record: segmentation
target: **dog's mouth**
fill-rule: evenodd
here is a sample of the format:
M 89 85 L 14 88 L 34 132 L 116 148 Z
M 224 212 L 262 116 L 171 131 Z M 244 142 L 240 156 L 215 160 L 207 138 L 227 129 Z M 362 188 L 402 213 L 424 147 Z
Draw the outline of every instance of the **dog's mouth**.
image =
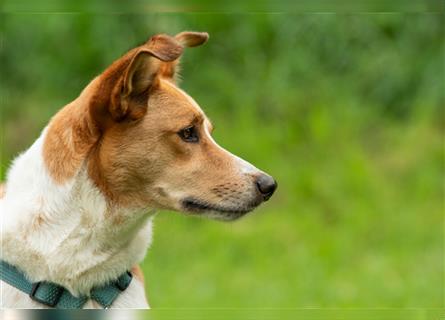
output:
M 204 214 L 208 217 L 218 220 L 230 221 L 235 220 L 243 216 L 247 213 L 253 210 L 259 203 L 253 202 L 243 206 L 236 205 L 234 206 L 229 206 L 209 203 L 205 201 L 200 200 L 193 198 L 187 198 L 182 201 L 182 207 L 185 213 L 192 214 Z

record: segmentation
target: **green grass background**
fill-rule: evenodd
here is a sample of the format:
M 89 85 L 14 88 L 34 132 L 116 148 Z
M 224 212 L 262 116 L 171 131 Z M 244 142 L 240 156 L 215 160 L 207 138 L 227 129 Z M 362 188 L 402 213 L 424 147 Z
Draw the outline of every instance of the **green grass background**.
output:
M 443 240 L 444 162 L 444 15 L 423 13 L 288 14 L 282 13 L 233 14 L 223 13 L 102 14 L 97 12 L 61 14 L 3 13 L 1 19 L 1 175 L 3 179 L 10 161 L 33 142 L 53 114 L 76 96 L 89 81 L 128 49 L 158 32 L 174 34 L 184 30 L 208 31 L 211 39 L 205 46 L 186 50 L 183 58 L 182 87 L 196 99 L 215 124 L 215 138 L 223 146 L 273 175 L 279 184 L 276 195 L 255 212 L 232 224 L 186 217 L 173 212 L 160 212 L 155 221 L 154 242 L 143 264 L 150 303 L 155 308 L 200 307 L 212 308 L 267 307 L 444 307 L 444 244 Z

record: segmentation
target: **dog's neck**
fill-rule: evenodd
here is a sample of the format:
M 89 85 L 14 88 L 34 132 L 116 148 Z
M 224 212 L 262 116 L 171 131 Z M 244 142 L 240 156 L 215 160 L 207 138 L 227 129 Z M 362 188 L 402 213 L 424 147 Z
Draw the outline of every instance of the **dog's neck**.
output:
M 81 161 L 74 175 L 62 183 L 55 181 L 48 171 L 48 167 L 43 158 L 43 150 L 48 129 L 45 129 L 42 134 L 30 148 L 16 159 L 8 174 L 5 198 L 0 200 L 0 205 L 2 220 L 2 259 L 17 266 L 24 271 L 32 281 L 50 281 L 60 284 L 75 294 L 87 294 L 93 286 L 97 286 L 116 278 L 143 258 L 151 240 L 151 218 L 155 212 L 146 208 L 121 208 L 110 204 L 89 177 L 86 160 Z M 56 155 L 64 159 L 63 150 L 59 150 L 62 154 Z

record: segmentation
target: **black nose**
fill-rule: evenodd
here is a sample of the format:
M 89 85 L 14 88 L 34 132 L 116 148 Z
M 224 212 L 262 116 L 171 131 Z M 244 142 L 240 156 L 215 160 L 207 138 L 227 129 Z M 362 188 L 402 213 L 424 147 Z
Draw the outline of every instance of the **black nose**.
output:
M 262 195 L 265 201 L 267 201 L 272 195 L 276 189 L 277 188 L 277 184 L 276 182 L 271 176 L 263 174 L 257 178 L 256 183 L 258 189 Z

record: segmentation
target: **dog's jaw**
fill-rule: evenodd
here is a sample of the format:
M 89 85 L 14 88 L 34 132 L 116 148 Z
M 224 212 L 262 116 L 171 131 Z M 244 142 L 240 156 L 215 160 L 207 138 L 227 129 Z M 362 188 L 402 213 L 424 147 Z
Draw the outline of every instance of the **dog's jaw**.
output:
M 189 197 L 182 200 L 181 203 L 183 211 L 187 214 L 203 216 L 217 220 L 226 221 L 231 221 L 236 220 L 240 218 L 249 212 L 255 209 L 262 201 L 253 201 L 250 203 L 241 205 L 237 204 L 231 204 L 211 203 L 200 200 L 192 197 Z

